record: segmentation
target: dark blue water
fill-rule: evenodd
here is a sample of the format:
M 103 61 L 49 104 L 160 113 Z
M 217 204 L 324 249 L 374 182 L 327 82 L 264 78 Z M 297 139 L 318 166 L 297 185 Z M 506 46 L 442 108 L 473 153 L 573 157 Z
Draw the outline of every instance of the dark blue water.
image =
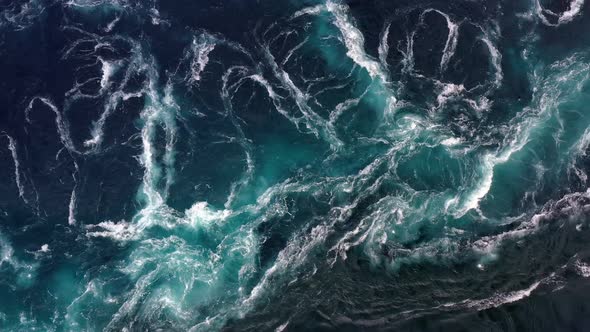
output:
M 582 0 L 339 1 L 335 0 L 149 1 L 119 0 L 0 0 L 0 330 L 5 331 L 481 331 L 584 331 L 590 328 L 590 219 L 590 112 L 590 6 Z

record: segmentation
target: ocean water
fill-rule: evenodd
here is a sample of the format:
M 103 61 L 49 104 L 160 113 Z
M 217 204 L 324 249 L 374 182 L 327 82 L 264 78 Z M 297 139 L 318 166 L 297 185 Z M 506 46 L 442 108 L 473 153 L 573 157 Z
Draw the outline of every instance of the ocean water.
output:
M 0 0 L 0 331 L 585 331 L 590 329 L 590 188 L 590 4 L 579 0 Z

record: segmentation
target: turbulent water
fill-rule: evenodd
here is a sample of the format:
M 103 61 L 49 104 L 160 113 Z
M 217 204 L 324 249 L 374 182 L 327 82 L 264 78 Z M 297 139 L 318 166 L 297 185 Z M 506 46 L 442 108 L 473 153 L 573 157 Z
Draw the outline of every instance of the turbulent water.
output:
M 580 331 L 590 329 L 590 188 L 590 5 L 583 0 L 201 0 L 0 0 L 0 329 L 4 331 L 328 331 L 391 330 Z

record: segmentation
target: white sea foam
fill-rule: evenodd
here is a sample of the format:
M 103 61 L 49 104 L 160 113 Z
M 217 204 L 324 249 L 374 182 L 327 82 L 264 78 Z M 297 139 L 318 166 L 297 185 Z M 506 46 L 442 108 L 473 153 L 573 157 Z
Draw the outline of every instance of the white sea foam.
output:
M 463 85 L 461 83 L 460 85 L 449 83 L 445 83 L 447 84 L 442 84 L 442 90 L 438 96 L 437 95 L 437 100 L 438 106 L 444 105 L 449 98 L 455 97 L 459 96 L 466 91 Z
M 286 71 L 279 67 L 268 47 L 265 47 L 265 57 L 273 72 L 276 78 L 281 82 L 283 87 L 287 90 L 305 119 L 305 126 L 309 129 L 318 137 L 324 138 L 331 146 L 334 150 L 338 150 L 343 144 L 337 136 L 335 129 L 330 122 L 324 119 L 312 110 L 312 108 L 308 105 L 309 95 L 296 86 Z
M 272 86 L 264 77 L 259 74 L 249 75 L 250 79 L 260 84 L 264 87 L 267 92 L 269 97 L 273 103 L 277 111 L 286 118 L 296 125 L 300 124 L 299 123 L 299 118 L 294 117 L 285 110 L 281 104 L 280 100 L 281 98 L 274 90 Z
M 114 112 L 120 101 L 124 99 L 125 95 L 122 91 L 115 91 L 106 98 L 104 109 L 99 118 L 95 121 L 93 121 L 91 132 L 91 138 L 84 141 L 83 143 L 85 147 L 92 148 L 87 152 L 97 152 L 104 139 L 104 126 L 109 116 Z M 99 95 L 105 94 L 109 89 L 111 85 L 111 79 L 112 77 L 120 67 L 120 61 L 108 61 L 99 57 L 98 59 L 102 64 L 102 77 L 100 82 L 101 88 Z M 125 80 L 122 84 L 126 84 Z
M 110 238 L 114 240 L 123 242 L 135 239 L 139 236 L 139 229 L 132 224 L 122 221 L 116 223 L 111 221 L 106 221 L 100 223 L 96 225 L 87 225 L 86 227 L 88 230 L 86 234 L 90 237 L 106 237 Z
M 290 59 L 296 51 L 305 45 L 309 40 L 309 36 L 307 36 L 303 41 L 296 45 L 291 49 L 290 49 L 285 57 L 282 62 L 282 65 L 285 65 Z
M 527 221 L 520 224 L 516 229 L 501 233 L 496 235 L 483 237 L 474 242 L 472 247 L 474 251 L 492 258 L 496 257 L 495 252 L 505 240 L 522 238 L 537 231 L 542 225 L 544 220 L 552 220 L 584 214 L 590 212 L 590 204 L 587 203 L 590 198 L 590 190 L 583 192 L 579 192 L 568 194 L 556 201 L 552 200 L 546 203 L 542 209 L 534 215 Z M 517 220 L 525 216 L 523 215 L 514 218 Z
M 586 278 L 590 278 L 590 265 L 587 264 L 582 262 L 579 260 L 578 259 L 575 263 L 575 267 L 578 274 L 583 277 Z
M 75 187 L 72 191 L 70 198 L 69 206 L 68 223 L 70 225 L 75 225 L 76 223 L 76 207 L 77 201 L 76 190 Z
M 459 24 L 453 22 L 449 16 L 443 12 L 439 10 L 433 9 L 426 9 L 421 16 L 422 20 L 425 14 L 431 12 L 435 12 L 439 14 L 445 18 L 447 25 L 448 31 L 447 38 L 443 52 L 440 64 L 440 69 L 441 73 L 445 71 L 449 63 L 450 59 L 454 56 L 456 49 L 458 40 L 459 32 Z
M 326 8 L 334 17 L 334 23 L 340 31 L 343 38 L 343 41 L 347 49 L 347 55 L 357 64 L 366 70 L 372 78 L 379 78 L 384 82 L 388 81 L 385 71 L 381 64 L 368 56 L 364 49 L 364 37 L 361 32 L 354 24 L 348 12 L 348 6 L 329 0 L 326 4 Z
M 502 63 L 502 56 L 500 52 L 491 40 L 489 36 L 486 33 L 481 39 L 482 41 L 487 47 L 489 51 L 492 65 L 495 69 L 494 78 L 494 85 L 497 89 L 501 86 L 503 78 Z
M 293 19 L 306 15 L 317 15 L 321 13 L 322 11 L 326 10 L 326 6 L 322 5 L 316 5 L 318 6 L 309 7 L 305 8 L 294 13 L 291 17 L 291 19 Z
M 192 205 L 191 208 L 185 211 L 186 218 L 187 218 L 189 223 L 194 226 L 204 226 L 206 227 L 215 221 L 222 221 L 228 217 L 231 213 L 231 211 L 227 210 L 218 211 L 212 210 L 209 206 L 207 202 L 197 202 Z
M 340 257 L 343 261 L 347 259 L 347 252 L 352 248 L 362 245 L 365 253 L 368 257 L 374 266 L 381 264 L 384 260 L 381 250 L 388 240 L 388 233 L 392 234 L 396 234 L 396 228 L 404 223 L 404 211 L 409 208 L 408 204 L 401 199 L 387 196 L 372 205 L 372 212 L 367 216 L 361 220 L 355 229 L 346 233 L 330 250 L 336 253 L 335 259 L 332 261 L 332 265 L 336 262 L 336 258 Z
M 558 104 L 563 101 L 562 94 L 566 88 L 569 94 L 573 92 L 565 82 L 584 82 L 588 76 L 588 64 L 581 62 L 576 62 L 574 57 L 565 60 L 559 61 L 550 66 L 551 72 L 545 77 L 537 79 L 535 97 L 533 101 L 533 106 L 525 108 L 510 124 L 510 131 L 506 135 L 501 147 L 497 151 L 484 153 L 480 159 L 479 180 L 475 182 L 476 186 L 469 191 L 465 193 L 457 211 L 457 215 L 462 215 L 468 211 L 479 207 L 479 203 L 488 193 L 492 185 L 495 167 L 510 160 L 513 154 L 523 149 L 529 141 L 532 133 L 541 128 L 556 110 Z M 574 91 L 581 91 L 582 85 L 576 83 Z
M 233 107 L 230 94 L 233 94 L 241 85 L 248 78 L 258 82 L 262 82 L 263 85 L 268 83 L 261 77 L 252 78 L 252 76 L 240 78 L 237 83 L 230 86 L 228 84 L 230 76 L 235 72 L 243 75 L 249 72 L 242 67 L 232 67 L 223 75 L 222 80 L 223 84 L 221 94 L 222 100 L 227 114 L 238 135 L 237 141 L 244 151 L 246 162 L 246 169 L 241 179 L 233 183 L 232 183 L 229 196 L 224 206 L 229 209 L 238 195 L 240 190 L 246 186 L 249 183 L 253 176 L 255 166 L 254 165 L 254 160 L 252 156 L 252 149 L 250 141 L 246 137 L 238 120 L 233 111 Z M 268 91 L 270 96 L 274 95 L 272 89 Z M 281 107 L 277 105 L 277 110 L 282 113 Z M 276 106 L 277 104 L 273 97 L 271 97 Z
M 571 22 L 580 12 L 584 4 L 585 0 L 575 0 L 571 1 L 570 6 L 568 10 L 562 13 L 558 20 L 558 24 L 562 24 Z
M 573 0 L 570 2 L 569 9 L 559 15 L 542 7 L 542 6 L 539 0 L 535 0 L 535 10 L 537 15 L 543 24 L 550 26 L 557 27 L 563 24 L 571 23 L 580 13 L 584 5 L 585 0 Z M 557 18 L 557 23 L 552 23 L 547 19 L 546 14 Z
M 329 227 L 324 225 L 320 225 L 313 228 L 310 233 L 293 239 L 287 245 L 278 255 L 273 265 L 266 270 L 259 283 L 253 288 L 248 297 L 244 300 L 243 304 L 248 306 L 259 298 L 269 288 L 269 284 L 272 283 L 275 276 L 283 273 L 289 268 L 295 268 L 302 265 L 308 258 L 312 250 L 325 241 L 325 239 L 331 232 Z
M 470 210 L 474 209 L 478 209 L 480 201 L 487 195 L 492 186 L 495 167 L 508 161 L 513 154 L 521 150 L 528 142 L 528 138 L 530 127 L 524 130 L 520 137 L 515 138 L 503 149 L 498 153 L 490 153 L 484 154 L 480 160 L 481 162 L 480 167 L 481 177 L 473 191 L 470 192 L 459 211 L 459 216 Z
M 357 98 L 352 99 L 348 99 L 338 104 L 330 114 L 330 121 L 333 125 L 344 113 L 344 112 L 358 105 L 360 101 L 366 93 L 365 91 L 365 93 Z
M 445 146 L 454 146 L 459 144 L 462 142 L 460 138 L 453 137 L 449 137 L 441 141 L 441 144 Z
M 8 138 L 8 149 L 10 150 L 13 161 L 14 167 L 14 172 L 15 180 L 19 194 L 19 196 L 24 202 L 28 204 L 28 201 L 25 195 L 25 190 L 22 182 L 20 166 L 17 149 L 17 144 L 14 138 L 4 132 L 4 136 Z
M 106 95 L 102 112 L 99 118 L 95 121 L 93 121 L 89 139 L 84 141 L 84 146 L 90 148 L 84 153 L 97 153 L 101 151 L 101 146 L 104 140 L 104 128 L 108 119 L 116 110 L 122 101 L 140 97 L 144 95 L 145 91 L 129 92 L 124 92 L 124 89 L 131 79 L 132 74 L 138 72 L 145 70 L 139 46 L 131 41 L 132 52 L 125 70 L 122 81 L 117 88 L 111 88 L 111 78 L 122 66 L 123 61 L 107 61 L 99 59 L 103 65 L 103 73 L 101 81 L 101 89 L 97 97 Z
M 289 321 L 288 321 L 284 323 L 279 326 L 275 329 L 275 332 L 281 332 L 285 331 L 285 330 L 287 327 L 289 323 Z
M 414 57 L 414 39 L 416 34 L 416 30 L 406 34 L 406 46 L 405 50 L 400 50 L 403 56 L 403 58 L 401 62 L 403 67 L 402 72 L 409 74 L 414 74 L 414 64 L 415 66 Z
M 452 58 L 455 52 L 457 45 L 459 33 L 459 25 L 452 22 L 449 17 L 445 14 L 449 31 L 447 39 L 445 46 L 443 50 L 443 55 L 441 59 L 440 68 L 441 72 L 445 71 L 451 58 Z
M 39 101 L 47 106 L 51 109 L 55 115 L 55 120 L 59 136 L 62 143 L 69 151 L 75 153 L 80 153 L 75 147 L 70 134 L 69 124 L 67 120 L 60 111 L 50 99 L 45 97 L 41 97 L 37 96 L 32 98 L 29 103 L 27 108 L 25 110 L 25 117 L 27 122 L 31 123 L 30 117 L 30 113 L 34 105 L 35 101 Z
M 119 21 L 121 17 L 119 16 L 118 16 L 109 23 L 107 25 L 104 29 L 107 33 L 111 32 Z
M 534 290 L 536 290 L 542 282 L 540 281 L 534 283 L 527 288 L 520 290 L 496 295 L 492 297 L 486 299 L 469 301 L 467 304 L 468 307 L 475 308 L 478 310 L 484 310 L 497 307 L 502 305 L 519 301 L 530 296 Z
M 389 52 L 389 46 L 388 41 L 390 28 L 391 26 L 391 22 L 390 22 L 385 25 L 385 27 L 382 32 L 381 37 L 381 41 L 379 45 L 378 50 L 379 58 L 381 63 L 384 68 L 387 68 L 387 59 Z
M 75 173 L 71 174 L 74 182 L 75 183 L 70 196 L 70 201 L 68 207 L 68 224 L 71 225 L 75 225 L 76 223 L 76 216 L 77 200 L 77 196 L 76 192 L 78 187 L 77 176 L 78 173 L 79 175 L 79 169 L 78 165 L 75 161 L 74 163 L 75 169 Z
M 210 38 L 206 35 L 202 35 L 198 38 L 194 38 L 191 46 L 193 57 L 190 64 L 190 74 L 189 83 L 197 84 L 201 80 L 201 76 L 205 68 L 209 61 L 209 54 L 216 48 L 216 43 L 214 39 Z
M 118 68 L 118 63 L 114 61 L 109 61 L 104 59 L 100 57 L 98 57 L 98 61 L 101 62 L 102 68 L 102 75 L 100 83 L 101 89 L 101 91 L 108 88 L 111 82 L 111 79 L 114 74 Z

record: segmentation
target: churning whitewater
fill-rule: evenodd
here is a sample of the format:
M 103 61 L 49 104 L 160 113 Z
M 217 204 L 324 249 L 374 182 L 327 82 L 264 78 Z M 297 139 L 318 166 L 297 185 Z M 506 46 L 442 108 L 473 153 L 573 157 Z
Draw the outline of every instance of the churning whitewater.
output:
M 6 0 L 0 7 L 0 331 L 427 331 L 450 330 L 526 331 L 585 330 L 590 328 L 590 223 L 590 5 L 583 0 L 364 0 L 204 0 Z

